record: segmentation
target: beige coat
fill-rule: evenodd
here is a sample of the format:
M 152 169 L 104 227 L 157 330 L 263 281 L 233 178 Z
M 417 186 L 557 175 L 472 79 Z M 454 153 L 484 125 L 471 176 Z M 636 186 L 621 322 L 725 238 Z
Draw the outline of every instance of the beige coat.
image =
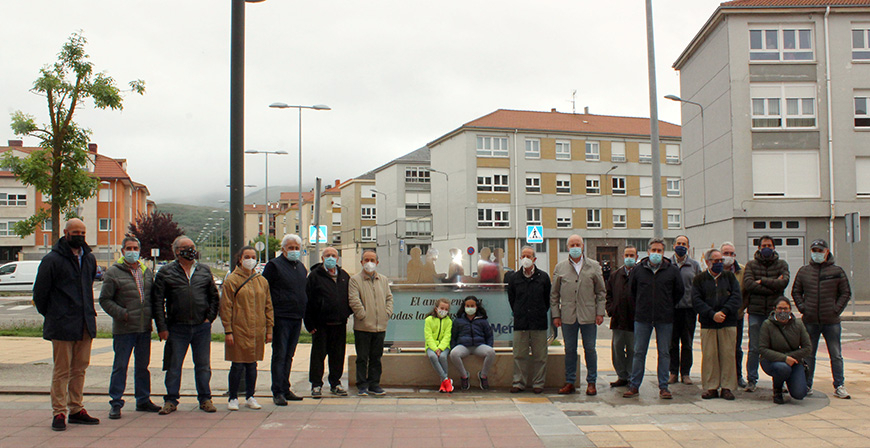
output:
M 266 335 L 271 334 L 274 321 L 272 305 L 268 281 L 262 275 L 258 274 L 239 289 L 251 273 L 238 265 L 233 272 L 227 277 L 222 286 L 223 291 L 220 303 L 220 317 L 226 333 L 233 333 L 234 345 L 225 344 L 225 360 L 240 363 L 250 363 L 263 360 Z
M 557 264 L 553 272 L 550 299 L 552 319 L 561 318 L 563 324 L 588 324 L 595 323 L 596 316 L 605 316 L 606 288 L 601 269 L 599 263 L 584 256 L 579 276 L 569 259 Z
M 368 332 L 385 332 L 393 309 L 393 297 L 389 285 L 389 281 L 387 277 L 377 273 L 372 277 L 364 272 L 360 272 L 350 278 L 349 287 L 349 304 L 354 314 L 354 330 Z

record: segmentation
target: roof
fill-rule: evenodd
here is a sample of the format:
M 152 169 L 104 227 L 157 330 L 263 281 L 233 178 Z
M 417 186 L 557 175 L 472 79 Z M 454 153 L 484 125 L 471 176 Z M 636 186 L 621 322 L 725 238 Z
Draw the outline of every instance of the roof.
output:
M 89 154 L 93 157 L 94 163 L 94 169 L 92 175 L 101 179 L 121 179 L 133 182 L 129 175 L 121 165 L 126 159 L 116 159 L 97 153 L 90 152 Z M 0 148 L 0 153 L 12 150 L 23 152 L 29 154 L 35 151 L 43 149 L 39 147 L 7 146 Z M 1 171 L 0 176 L 4 177 L 8 177 L 12 176 L 11 172 L 5 171 Z M 137 184 L 137 186 L 147 188 L 144 184 Z
M 723 8 L 742 7 L 764 7 L 768 8 L 772 7 L 776 8 L 778 7 L 825 6 L 870 6 L 870 2 L 866 0 L 837 0 L 833 1 L 827 0 L 734 0 L 736 1 L 724 2 L 719 6 Z
M 534 132 L 559 132 L 593 134 L 611 134 L 637 136 L 650 136 L 650 118 L 586 114 L 563 113 L 552 110 L 548 112 L 516 110 L 499 109 L 491 113 L 466 123 L 459 128 L 429 143 L 430 147 L 435 145 L 461 131 L 471 129 L 500 129 L 513 131 Z M 681 126 L 659 120 L 659 132 L 661 137 L 668 137 L 679 138 L 681 134 Z
M 280 195 L 279 201 L 298 202 L 299 194 L 298 192 L 281 192 Z M 313 202 L 314 197 L 314 192 L 302 192 L 302 199 L 303 203 Z
M 379 172 L 393 165 L 401 163 L 405 163 L 418 164 L 422 163 L 429 164 L 431 159 L 430 154 L 430 149 L 427 145 L 416 150 L 412 151 L 381 166 L 372 171 L 375 173 Z

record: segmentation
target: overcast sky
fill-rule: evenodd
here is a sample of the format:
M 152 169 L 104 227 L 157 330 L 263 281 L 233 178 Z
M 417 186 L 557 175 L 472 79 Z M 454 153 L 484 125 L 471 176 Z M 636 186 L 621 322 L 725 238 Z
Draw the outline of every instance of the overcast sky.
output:
M 270 157 L 270 185 L 297 185 L 298 118 L 296 110 L 269 109 L 268 104 L 278 101 L 301 105 L 328 104 L 333 110 L 303 112 L 304 183 L 311 184 L 317 175 L 327 183 L 352 177 L 420 147 L 467 122 L 500 108 L 571 112 L 571 91 L 576 90 L 577 112 L 588 106 L 596 114 L 649 117 L 644 1 L 413 1 L 302 1 L 272 0 L 247 5 L 245 149 L 286 150 L 291 155 Z M 51 62 L 71 33 L 83 30 L 92 62 L 123 86 L 132 79 L 145 79 L 146 96 L 127 95 L 123 112 L 83 109 L 75 119 L 90 130 L 101 154 L 128 159 L 131 178 L 148 186 L 155 202 L 228 192 L 229 159 L 230 1 L 226 0 L 31 0 L 0 2 L 0 56 L 3 62 L 0 103 L 1 142 L 15 137 L 8 126 L 9 114 L 18 109 L 46 121 L 46 101 L 28 91 L 42 65 Z M 679 93 L 679 76 L 670 66 L 718 5 L 719 1 L 656 0 L 654 8 L 658 94 Z M 263 187 L 263 156 L 246 156 L 246 182 Z M 680 108 L 675 102 L 659 100 L 660 119 L 680 124 Z

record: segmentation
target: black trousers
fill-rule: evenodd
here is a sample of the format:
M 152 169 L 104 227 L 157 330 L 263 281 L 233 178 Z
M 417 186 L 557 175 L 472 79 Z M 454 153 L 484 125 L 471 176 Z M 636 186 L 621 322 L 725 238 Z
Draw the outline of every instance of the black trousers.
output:
M 383 352 L 385 337 L 385 332 L 367 332 L 354 330 L 355 344 L 357 357 L 356 364 L 356 382 L 357 388 L 372 388 L 380 385 L 380 379 L 382 371 L 381 359 Z
M 228 391 L 230 400 L 238 398 L 238 392 L 243 371 L 245 375 L 246 399 L 254 396 L 256 388 L 257 372 L 257 363 L 242 363 L 232 362 L 229 373 L 228 384 Z
M 309 378 L 312 387 L 323 387 L 324 361 L 327 356 L 329 360 L 329 373 L 328 380 L 331 388 L 341 384 L 340 380 L 343 374 L 346 349 L 346 323 L 334 325 L 326 325 L 316 330 L 312 336 L 312 344 L 310 357 Z
M 670 361 L 669 370 L 671 374 L 679 374 L 685 376 L 689 376 L 693 362 L 693 341 L 697 320 L 697 315 L 693 309 L 689 308 L 688 309 L 676 308 L 674 316 L 673 331 L 671 336 L 670 349 Z

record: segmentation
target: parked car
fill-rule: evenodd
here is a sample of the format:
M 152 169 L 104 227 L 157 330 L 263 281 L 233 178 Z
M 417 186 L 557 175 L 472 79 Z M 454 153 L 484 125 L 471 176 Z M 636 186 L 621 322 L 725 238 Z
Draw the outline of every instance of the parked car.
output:
M 103 268 L 99 265 L 96 266 L 95 276 L 95 280 L 97 281 L 101 281 L 103 280 L 104 268 Z
M 0 291 L 11 291 L 32 292 L 33 286 L 40 261 L 20 261 L 16 262 L 11 262 L 0 266 Z

